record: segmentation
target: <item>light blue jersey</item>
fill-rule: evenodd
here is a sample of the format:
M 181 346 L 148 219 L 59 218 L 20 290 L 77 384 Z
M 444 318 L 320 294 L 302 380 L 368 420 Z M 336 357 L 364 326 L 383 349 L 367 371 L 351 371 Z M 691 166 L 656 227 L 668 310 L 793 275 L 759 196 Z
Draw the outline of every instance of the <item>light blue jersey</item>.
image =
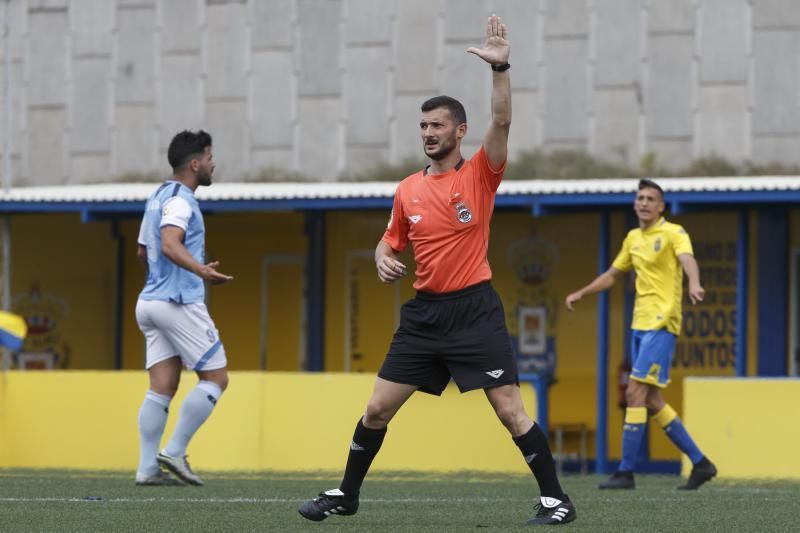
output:
M 203 302 L 205 297 L 204 280 L 195 274 L 179 266 L 165 256 L 161 250 L 161 228 L 170 225 L 179 227 L 185 231 L 184 245 L 195 260 L 202 264 L 205 264 L 205 229 L 202 213 L 192 190 L 179 182 L 170 180 L 161 185 L 148 199 L 140 230 L 138 242 L 147 248 L 148 275 L 145 285 L 139 297 L 143 300 L 158 300 L 184 304 Z

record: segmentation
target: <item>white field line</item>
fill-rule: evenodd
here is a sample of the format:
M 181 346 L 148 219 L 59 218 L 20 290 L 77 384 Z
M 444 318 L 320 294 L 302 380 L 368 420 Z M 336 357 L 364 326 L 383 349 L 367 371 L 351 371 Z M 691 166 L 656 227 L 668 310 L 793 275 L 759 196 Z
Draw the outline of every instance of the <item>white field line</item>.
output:
M 179 498 L 159 497 L 139 498 L 117 497 L 94 499 L 96 497 L 0 497 L 0 503 L 86 503 L 90 504 L 105 503 L 214 503 L 247 504 L 273 504 L 302 503 L 305 499 L 287 498 L 248 498 L 242 497 L 220 498 Z M 429 504 L 489 503 L 501 501 L 505 502 L 516 501 L 525 504 L 532 504 L 536 502 L 531 498 L 496 498 L 474 497 L 467 498 L 361 498 L 360 503 L 396 504 L 401 503 Z M 796 495 L 795 491 L 786 490 L 754 489 L 734 489 L 720 488 L 712 492 L 725 492 L 757 494 L 762 496 L 750 500 L 767 501 L 778 501 L 785 500 L 779 495 Z M 687 502 L 687 497 L 667 496 L 661 496 L 643 497 L 639 496 L 636 501 L 659 502 Z M 610 504 L 619 503 L 620 499 L 606 498 L 589 498 L 594 503 L 606 503 Z

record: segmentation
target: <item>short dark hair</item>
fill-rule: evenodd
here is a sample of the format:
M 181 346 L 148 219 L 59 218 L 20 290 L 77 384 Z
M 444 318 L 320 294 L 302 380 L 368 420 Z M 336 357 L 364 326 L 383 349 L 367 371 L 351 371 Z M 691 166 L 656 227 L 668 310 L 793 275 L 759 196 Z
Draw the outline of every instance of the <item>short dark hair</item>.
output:
M 421 111 L 426 112 L 443 107 L 447 108 L 457 125 L 459 125 L 467 122 L 466 112 L 462 104 L 457 100 L 451 97 L 442 95 L 428 99 L 421 105 Z
M 210 134 L 202 130 L 195 132 L 184 130 L 174 136 L 169 146 L 167 156 L 169 164 L 172 166 L 174 172 L 177 172 L 180 168 L 197 155 L 203 153 L 206 147 L 212 146 L 212 138 Z
M 660 194 L 662 201 L 664 197 L 664 192 L 662 188 L 654 181 L 649 179 L 640 179 L 638 186 L 638 191 L 643 189 L 648 188 L 656 189 Z

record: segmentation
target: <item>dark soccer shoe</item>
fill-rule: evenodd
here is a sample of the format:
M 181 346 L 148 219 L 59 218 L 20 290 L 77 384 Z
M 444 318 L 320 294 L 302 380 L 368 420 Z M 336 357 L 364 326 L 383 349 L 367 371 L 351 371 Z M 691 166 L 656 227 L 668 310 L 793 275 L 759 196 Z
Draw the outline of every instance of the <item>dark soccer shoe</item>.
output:
M 314 521 L 321 521 L 332 515 L 354 515 L 357 511 L 359 504 L 358 499 L 352 500 L 346 500 L 344 495 L 338 488 L 320 493 L 318 497 L 303 503 L 297 511 L 305 518 Z
M 714 464 L 709 461 L 706 457 L 704 457 L 700 462 L 693 466 L 690 476 L 686 484 L 677 487 L 677 490 L 697 490 L 702 485 L 710 480 L 717 475 L 717 470 Z
M 550 497 L 540 497 L 540 503 L 535 506 L 537 511 L 535 516 L 526 522 L 526 525 L 554 525 L 565 524 L 575 520 L 577 516 L 575 507 L 566 494 L 563 501 Z
M 598 484 L 598 489 L 635 489 L 635 482 L 633 472 L 629 472 L 617 471 L 607 480 Z

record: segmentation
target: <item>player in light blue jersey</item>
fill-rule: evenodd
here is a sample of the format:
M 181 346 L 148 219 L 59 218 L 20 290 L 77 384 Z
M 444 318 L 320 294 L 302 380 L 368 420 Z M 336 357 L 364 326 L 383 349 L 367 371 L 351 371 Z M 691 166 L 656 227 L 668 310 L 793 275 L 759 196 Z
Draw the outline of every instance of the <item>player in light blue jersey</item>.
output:
M 173 169 L 173 178 L 160 186 L 148 199 L 138 238 L 138 257 L 147 268 L 147 280 L 136 305 L 136 319 L 146 339 L 146 365 L 150 379 L 150 387 L 141 406 L 138 418 L 141 445 L 140 460 L 136 475 L 136 485 L 171 485 L 182 484 L 203 485 L 202 481 L 191 469 L 186 458 L 186 449 L 191 438 L 209 416 L 228 383 L 226 354 L 205 304 L 205 283 L 226 283 L 234 278 L 217 271 L 218 262 L 205 263 L 205 228 L 202 214 L 194 194 L 197 186 L 210 186 L 215 165 L 212 154 L 212 138 L 207 132 L 180 131 L 172 140 L 168 150 L 168 160 Z M 182 366 L 194 370 L 199 378 L 198 385 L 185 397 L 174 433 L 163 450 L 158 450 L 167 420 L 169 405 L 178 388 Z M 161 466 L 176 475 L 178 480 L 161 470 Z

